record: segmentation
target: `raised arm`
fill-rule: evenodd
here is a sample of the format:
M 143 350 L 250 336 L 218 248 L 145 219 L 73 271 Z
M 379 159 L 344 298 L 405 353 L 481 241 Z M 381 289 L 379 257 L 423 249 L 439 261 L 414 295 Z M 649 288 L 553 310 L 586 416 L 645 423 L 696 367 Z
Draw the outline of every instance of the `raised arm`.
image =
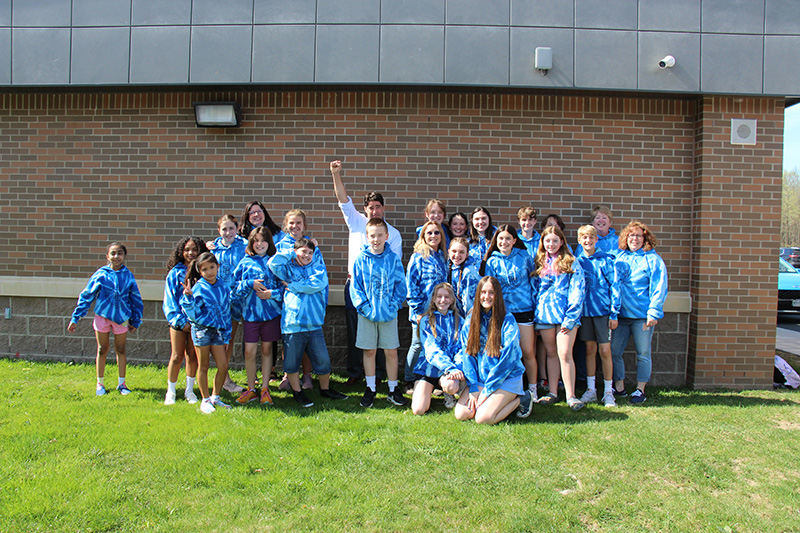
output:
M 342 204 L 347 203 L 348 199 L 347 193 L 341 178 L 341 160 L 335 160 L 330 163 L 330 168 L 333 180 L 335 196 L 336 196 L 338 202 Z

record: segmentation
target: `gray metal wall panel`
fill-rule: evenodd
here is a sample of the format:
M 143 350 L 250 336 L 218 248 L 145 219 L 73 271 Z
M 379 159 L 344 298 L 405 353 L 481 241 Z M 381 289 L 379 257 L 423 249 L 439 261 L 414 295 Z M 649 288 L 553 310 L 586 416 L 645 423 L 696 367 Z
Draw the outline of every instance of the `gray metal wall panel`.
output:
M 444 24 L 445 20 L 445 0 L 382 0 L 381 5 L 381 22 L 385 24 Z
M 638 88 L 642 90 L 696 92 L 700 89 L 700 34 L 656 32 L 639 32 L 638 77 Z M 675 67 L 660 69 L 657 63 L 667 55 L 671 55 L 676 58 Z
M 508 25 L 510 21 L 510 0 L 446 0 L 446 23 L 454 25 L 504 26 Z
M 192 0 L 192 24 L 199 24 L 221 25 L 234 24 L 250 24 L 253 20 L 253 0 L 225 0 L 221 3 L 220 0 Z
M 312 25 L 259 25 L 254 28 L 253 45 L 252 82 L 257 83 L 310 83 L 314 81 L 315 35 L 316 27 Z
M 255 0 L 254 11 L 254 20 L 255 24 L 306 24 L 316 22 L 316 0 Z
M 5 84 L 11 84 L 11 34 L 12 30 L 9 28 L 0 28 L 0 83 Z
M 11 54 L 12 80 L 13 84 L 32 85 L 68 85 L 70 81 L 70 42 L 71 30 L 67 28 L 14 28 L 13 33 L 13 49 Z
M 131 84 L 142 84 L 163 83 L 184 84 L 189 82 L 190 26 L 150 26 L 148 27 L 132 27 L 131 32 L 130 79 Z
M 444 26 L 398 25 L 383 26 L 381 33 L 380 81 L 384 83 L 402 83 L 439 84 L 444 83 L 444 32 Z
M 701 81 L 701 90 L 708 93 L 745 94 L 758 94 L 762 92 L 763 52 L 763 37 L 758 35 L 742 35 L 704 34 L 701 39 L 701 60 L 702 64 Z
M 10 26 L 12 22 L 11 0 L 0 0 L 0 26 Z
M 187 25 L 191 23 L 192 4 L 192 0 L 132 0 L 132 14 L 131 16 L 133 25 L 153 26 L 162 25 Z
M 574 0 L 511 0 L 511 25 L 516 26 L 561 27 L 572 28 L 574 24 Z
M 90 26 L 94 27 L 109 26 L 129 26 L 131 21 L 131 0 L 72 0 L 72 25 L 75 27 Z
M 639 0 L 639 30 L 649 30 L 691 32 L 701 32 L 701 3 L 696 0 Z
M 379 25 L 320 25 L 317 29 L 315 81 L 325 83 L 378 83 L 379 69 Z
M 795 95 L 800 94 L 800 68 L 798 68 L 798 62 L 800 47 L 800 36 L 767 36 L 765 40 L 764 91 L 771 94 L 778 94 Z
M 36 0 L 38 1 L 14 2 L 12 17 L 13 25 L 19 27 L 69 27 L 71 23 L 71 0 Z M 0 3 L 0 13 L 4 12 L 5 8 L 3 4 L 10 6 L 10 0 Z
M 317 22 L 321 24 L 376 24 L 380 22 L 380 0 L 317 0 Z
M 796 0 L 766 0 L 765 15 L 766 20 L 765 25 L 766 33 L 771 34 L 800 34 L 800 1 Z
M 510 84 L 518 86 L 553 87 L 567 88 L 574 85 L 573 75 L 574 69 L 573 52 L 574 30 L 563 28 L 546 28 L 512 27 L 511 32 L 511 45 Z M 553 68 L 544 76 L 534 68 L 535 47 L 550 47 L 553 52 Z
M 72 28 L 72 54 L 70 79 L 72 84 L 128 84 L 130 27 L 104 27 L 102 28 Z
M 637 0 L 576 0 L 575 7 L 575 24 L 577 28 L 631 30 L 637 29 Z
M 599 30 L 579 30 L 575 30 L 575 87 L 587 88 L 636 89 L 637 81 L 637 32 L 629 31 Z
M 245 83 L 251 81 L 251 48 L 252 26 L 248 25 L 240 26 L 194 26 L 191 30 L 190 83 Z
M 764 0 L 702 0 L 702 31 L 712 33 L 740 33 L 761 34 L 764 29 L 764 19 L 765 11 Z
M 445 82 L 453 84 L 486 85 L 509 85 L 509 67 L 510 57 L 508 45 L 509 41 L 509 28 L 503 27 L 447 26 L 445 37 Z

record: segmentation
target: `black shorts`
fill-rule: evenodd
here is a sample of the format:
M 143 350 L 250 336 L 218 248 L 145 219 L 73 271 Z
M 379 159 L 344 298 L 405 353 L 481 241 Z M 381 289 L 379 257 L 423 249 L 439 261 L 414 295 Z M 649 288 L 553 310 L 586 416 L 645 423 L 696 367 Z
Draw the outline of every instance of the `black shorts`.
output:
M 605 316 L 587 317 L 581 317 L 581 325 L 578 332 L 578 340 L 583 341 L 593 341 L 599 344 L 603 344 L 610 343 L 609 315 Z
M 518 325 L 533 325 L 534 321 L 534 311 L 533 310 L 529 311 L 516 313 L 512 313 Z

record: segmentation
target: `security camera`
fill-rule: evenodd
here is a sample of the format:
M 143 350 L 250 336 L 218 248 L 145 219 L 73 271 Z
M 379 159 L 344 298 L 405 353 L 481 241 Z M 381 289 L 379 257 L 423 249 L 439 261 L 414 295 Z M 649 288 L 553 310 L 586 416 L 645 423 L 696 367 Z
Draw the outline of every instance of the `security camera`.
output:
M 675 58 L 671 55 L 667 55 L 661 60 L 658 63 L 659 68 L 662 69 L 670 68 L 674 66 L 676 62 Z

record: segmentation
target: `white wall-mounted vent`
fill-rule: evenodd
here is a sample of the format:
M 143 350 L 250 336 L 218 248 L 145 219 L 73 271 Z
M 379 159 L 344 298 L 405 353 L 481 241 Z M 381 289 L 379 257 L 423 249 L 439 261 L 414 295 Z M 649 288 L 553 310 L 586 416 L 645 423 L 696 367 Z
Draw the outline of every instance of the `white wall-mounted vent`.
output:
M 731 119 L 731 143 L 737 145 L 756 145 L 756 136 L 757 120 L 753 119 Z

